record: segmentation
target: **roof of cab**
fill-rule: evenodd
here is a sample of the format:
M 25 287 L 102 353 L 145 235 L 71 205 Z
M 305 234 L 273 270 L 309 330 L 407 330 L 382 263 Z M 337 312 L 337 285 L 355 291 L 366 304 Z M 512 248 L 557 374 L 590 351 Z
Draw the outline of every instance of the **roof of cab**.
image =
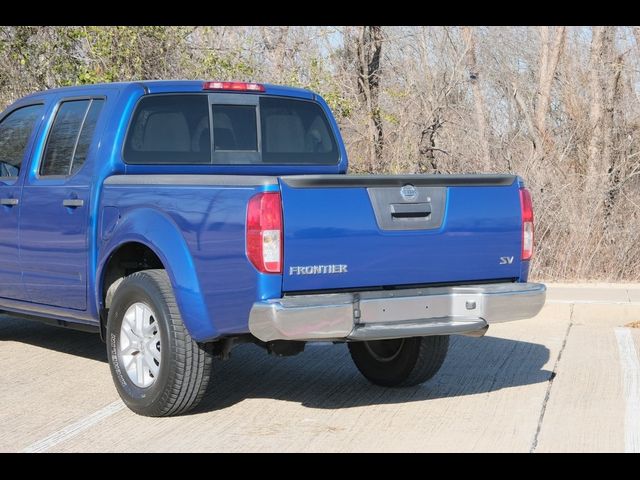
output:
M 120 82 L 81 85 L 57 88 L 33 93 L 23 98 L 28 98 L 38 96 L 65 93 L 72 95 L 80 95 L 89 93 L 96 94 L 107 89 L 113 90 L 115 88 L 121 91 L 134 87 L 145 89 L 149 94 L 162 93 L 203 92 L 203 80 L 140 80 L 140 81 Z M 269 84 L 263 84 L 266 90 L 260 94 L 296 97 L 301 98 L 310 99 L 314 99 L 314 93 L 309 90 L 293 87 Z M 255 94 L 254 92 L 230 92 L 228 93 Z

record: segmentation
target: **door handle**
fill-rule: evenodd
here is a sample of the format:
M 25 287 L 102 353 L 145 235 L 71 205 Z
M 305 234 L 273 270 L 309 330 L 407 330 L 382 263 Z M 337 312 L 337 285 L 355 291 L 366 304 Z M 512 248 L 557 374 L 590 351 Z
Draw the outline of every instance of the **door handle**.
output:
M 19 204 L 19 199 L 15 198 L 3 198 L 1 199 L 0 200 L 0 205 L 2 205 L 10 207 L 15 206 Z
M 398 219 L 423 218 L 429 217 L 431 213 L 431 204 L 427 203 L 416 203 L 412 204 L 390 204 L 391 216 Z
M 82 207 L 84 204 L 84 200 L 80 199 L 64 199 L 62 203 L 63 206 L 69 208 L 75 208 Z

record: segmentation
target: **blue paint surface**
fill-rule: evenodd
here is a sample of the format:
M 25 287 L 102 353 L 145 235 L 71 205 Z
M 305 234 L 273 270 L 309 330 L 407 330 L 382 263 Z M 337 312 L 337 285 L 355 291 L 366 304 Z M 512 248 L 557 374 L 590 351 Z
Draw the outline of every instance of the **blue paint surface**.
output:
M 445 282 L 471 281 L 520 277 L 520 259 L 521 225 L 518 187 L 516 182 L 510 187 L 448 187 L 444 220 L 440 228 L 433 230 L 382 231 L 378 227 L 366 188 L 295 189 L 281 183 L 284 210 L 285 232 L 285 262 L 283 291 L 294 291 L 403 285 Z M 289 275 L 291 266 L 347 264 L 347 273 L 328 275 Z M 501 256 L 514 256 L 513 264 L 500 265 Z

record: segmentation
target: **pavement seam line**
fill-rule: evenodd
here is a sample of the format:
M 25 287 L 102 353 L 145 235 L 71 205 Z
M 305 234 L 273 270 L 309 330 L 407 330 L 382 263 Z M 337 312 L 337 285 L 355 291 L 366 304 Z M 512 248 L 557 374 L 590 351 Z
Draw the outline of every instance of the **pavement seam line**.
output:
M 616 328 L 615 331 L 619 353 L 619 357 L 622 374 L 623 393 L 625 398 L 624 444 L 626 453 L 640 453 L 640 362 L 636 350 L 631 330 L 627 328 Z
M 75 422 L 28 446 L 21 451 L 21 453 L 38 453 L 47 451 L 54 446 L 67 440 L 79 434 L 95 425 L 110 416 L 122 410 L 125 406 L 122 401 L 118 400 L 91 414 Z
M 593 304 L 604 305 L 621 305 L 640 306 L 640 302 L 634 301 L 620 301 L 598 300 L 579 300 L 569 299 L 565 300 L 559 299 L 550 299 L 545 301 L 545 304 L 572 304 L 570 305 L 580 304 L 595 305 Z
M 573 325 L 574 308 L 574 304 L 571 304 L 569 323 L 557 358 L 554 364 L 552 372 L 549 379 L 547 388 L 541 408 L 536 430 L 529 453 L 534 453 L 538 445 L 539 437 L 542 427 L 548 402 L 550 398 L 551 391 L 556 375 L 557 370 L 567 343 L 570 332 Z

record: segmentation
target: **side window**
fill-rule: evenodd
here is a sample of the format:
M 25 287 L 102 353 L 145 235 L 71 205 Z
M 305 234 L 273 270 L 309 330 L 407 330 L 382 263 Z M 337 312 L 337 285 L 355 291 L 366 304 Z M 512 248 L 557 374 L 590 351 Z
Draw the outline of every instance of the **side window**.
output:
M 130 164 L 209 164 L 211 160 L 211 142 L 207 95 L 183 95 L 150 95 L 141 99 L 135 111 L 128 131 L 123 153 L 125 161 Z
M 93 139 L 96 126 L 99 116 L 104 104 L 104 99 L 94 99 L 88 109 L 83 126 L 80 132 L 72 162 L 71 174 L 75 173 L 82 167 L 86 160 L 89 148 Z
M 32 105 L 17 109 L 4 118 L 0 124 L 0 177 L 17 177 L 24 157 L 27 144 L 37 120 L 41 117 L 43 110 L 43 105 Z
M 99 114 L 104 102 L 101 98 L 94 100 L 77 100 L 63 102 L 59 107 L 48 137 L 40 169 L 40 176 L 67 176 L 78 170 L 84 164 L 93 135 Z

